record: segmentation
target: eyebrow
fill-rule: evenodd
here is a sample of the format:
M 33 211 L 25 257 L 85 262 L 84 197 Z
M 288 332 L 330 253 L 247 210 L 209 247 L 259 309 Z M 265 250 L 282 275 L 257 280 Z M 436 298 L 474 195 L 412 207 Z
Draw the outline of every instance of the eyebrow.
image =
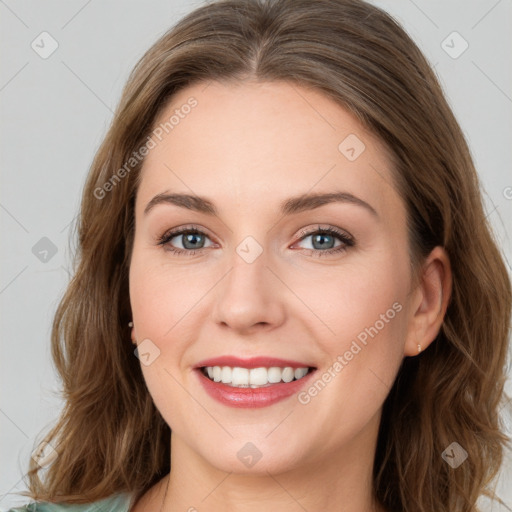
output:
M 304 194 L 287 199 L 280 204 L 280 208 L 281 214 L 286 216 L 317 208 L 324 205 L 337 202 L 353 204 L 364 208 L 377 218 L 379 217 L 377 211 L 369 204 L 363 200 L 352 194 L 347 192 L 335 192 L 331 193 L 322 193 Z M 187 194 L 164 192 L 153 197 L 146 206 L 143 214 L 146 215 L 158 204 L 170 204 L 208 215 L 214 216 L 218 216 L 218 211 L 213 202 L 204 197 Z

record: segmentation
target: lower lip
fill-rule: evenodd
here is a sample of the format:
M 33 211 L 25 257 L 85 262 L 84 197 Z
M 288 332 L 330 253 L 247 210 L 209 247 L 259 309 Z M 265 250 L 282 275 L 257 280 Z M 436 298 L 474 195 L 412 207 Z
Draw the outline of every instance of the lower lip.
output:
M 311 371 L 301 379 L 286 383 L 274 384 L 270 386 L 258 388 L 239 388 L 230 386 L 219 382 L 215 382 L 206 377 L 199 368 L 197 371 L 200 380 L 206 391 L 210 396 L 223 404 L 237 408 L 259 408 L 271 405 L 287 398 L 297 393 L 310 379 L 311 375 L 315 373 L 315 370 Z

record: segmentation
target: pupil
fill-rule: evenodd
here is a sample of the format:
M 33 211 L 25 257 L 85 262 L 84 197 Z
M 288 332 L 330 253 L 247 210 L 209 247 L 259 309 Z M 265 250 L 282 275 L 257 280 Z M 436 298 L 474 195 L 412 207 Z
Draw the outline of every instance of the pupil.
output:
M 331 241 L 333 241 L 333 237 L 331 235 L 320 234 L 316 235 L 315 235 L 313 239 L 313 244 L 315 248 L 325 249 L 325 241 L 326 237 L 328 240 L 330 237 Z M 316 247 L 315 244 L 316 241 L 320 241 L 320 247 Z M 333 247 L 329 247 L 327 248 L 331 248 Z
M 197 238 L 203 236 L 201 235 L 196 233 L 194 234 L 189 234 L 184 236 L 185 243 L 183 244 L 185 248 L 194 249 L 198 247 L 193 244 L 197 242 Z M 191 241 L 192 245 L 193 246 L 188 246 L 188 245 Z

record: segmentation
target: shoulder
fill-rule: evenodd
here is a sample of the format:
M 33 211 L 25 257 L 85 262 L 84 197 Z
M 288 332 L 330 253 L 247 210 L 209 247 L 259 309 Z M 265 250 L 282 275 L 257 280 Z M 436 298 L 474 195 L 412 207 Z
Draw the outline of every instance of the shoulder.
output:
M 132 501 L 133 495 L 129 493 L 120 493 L 92 503 L 82 504 L 56 503 L 44 502 L 34 502 L 21 507 L 9 509 L 7 512 L 129 512 Z

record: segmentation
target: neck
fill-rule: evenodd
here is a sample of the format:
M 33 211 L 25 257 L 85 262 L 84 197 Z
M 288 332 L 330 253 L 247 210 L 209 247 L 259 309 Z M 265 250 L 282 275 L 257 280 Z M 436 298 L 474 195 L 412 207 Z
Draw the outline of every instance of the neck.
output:
M 355 512 L 386 512 L 374 499 L 372 493 L 372 483 L 373 461 L 380 416 L 378 415 L 354 438 L 335 452 L 319 454 L 316 458 L 303 459 L 300 464 L 284 472 L 276 473 L 260 468 L 257 472 L 246 474 L 221 471 L 202 457 L 173 432 L 171 437 L 172 469 L 168 480 L 166 479 L 167 494 L 164 501 L 165 488 L 159 494 L 163 512 L 182 510 L 193 511 L 206 509 L 212 512 L 254 512 L 268 509 L 289 512 L 300 510 L 313 510 Z

